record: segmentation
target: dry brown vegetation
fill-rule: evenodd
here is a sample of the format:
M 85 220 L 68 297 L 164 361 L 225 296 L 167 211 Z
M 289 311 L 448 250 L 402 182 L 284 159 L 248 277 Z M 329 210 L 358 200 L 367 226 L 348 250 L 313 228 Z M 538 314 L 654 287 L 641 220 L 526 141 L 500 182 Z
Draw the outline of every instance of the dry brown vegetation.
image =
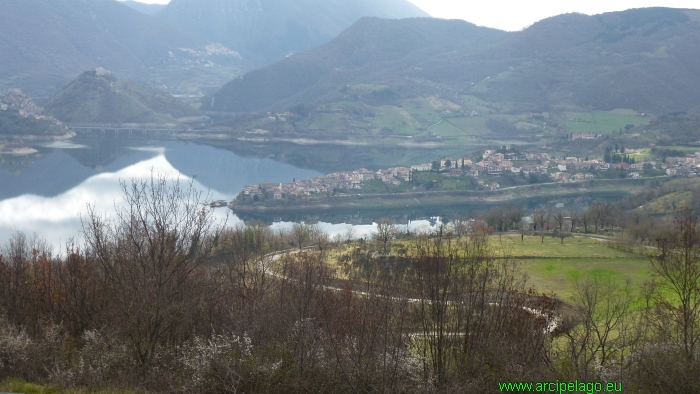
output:
M 67 246 L 65 256 L 52 256 L 48 244 L 18 233 L 0 251 L 0 377 L 15 377 L 30 381 L 84 389 L 109 387 L 156 392 L 342 392 L 353 393 L 436 392 L 498 392 L 498 382 L 574 380 L 623 382 L 626 392 L 698 392 L 698 342 L 700 330 L 700 235 L 696 218 L 685 211 L 669 227 L 652 262 L 657 278 L 640 296 L 621 284 L 599 280 L 582 281 L 576 285 L 574 301 L 566 306 L 552 297 L 534 293 L 507 248 L 495 247 L 488 242 L 489 224 L 479 220 L 469 231 L 463 221 L 393 244 L 378 234 L 379 243 L 352 241 L 353 234 L 330 240 L 313 225 L 299 224 L 290 232 L 272 230 L 259 224 L 227 229 L 212 220 L 210 210 L 199 205 L 200 195 L 190 188 L 180 189 L 158 177 L 123 185 L 129 206 L 109 220 L 92 210 L 84 221 L 84 244 Z M 343 253 L 343 278 L 337 277 L 326 261 L 328 250 L 343 243 L 348 253 Z

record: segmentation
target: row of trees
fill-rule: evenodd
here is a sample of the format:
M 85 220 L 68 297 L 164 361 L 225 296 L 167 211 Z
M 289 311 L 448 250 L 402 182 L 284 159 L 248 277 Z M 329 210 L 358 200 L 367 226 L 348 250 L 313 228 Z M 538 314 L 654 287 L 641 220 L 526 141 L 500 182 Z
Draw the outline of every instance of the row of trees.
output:
M 543 241 L 548 234 L 560 237 L 563 243 L 564 238 L 575 232 L 597 234 L 602 230 L 613 228 L 623 234 L 627 233 L 631 238 L 650 246 L 658 236 L 669 231 L 668 224 L 663 218 L 640 209 L 626 210 L 622 204 L 603 200 L 597 200 L 583 210 L 567 210 L 550 207 L 544 207 L 536 208 L 527 215 L 524 207 L 513 205 L 496 206 L 486 213 L 475 215 L 474 219 L 458 218 L 450 222 L 451 230 L 458 234 L 463 235 L 465 230 L 471 228 L 475 219 L 490 231 L 500 234 L 510 231 L 518 231 L 523 238 L 526 234 L 538 234 Z M 679 211 L 681 206 L 676 207 Z

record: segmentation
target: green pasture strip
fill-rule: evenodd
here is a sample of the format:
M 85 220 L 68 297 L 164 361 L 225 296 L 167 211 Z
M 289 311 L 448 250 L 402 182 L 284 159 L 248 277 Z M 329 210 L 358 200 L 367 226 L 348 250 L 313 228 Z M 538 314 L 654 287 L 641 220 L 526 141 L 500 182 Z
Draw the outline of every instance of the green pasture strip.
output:
M 454 116 L 444 118 L 450 123 L 455 126 L 464 131 L 462 134 L 465 134 L 477 136 L 487 135 L 492 132 L 487 128 L 485 123 L 486 119 L 482 117 L 478 116 Z
M 421 98 L 414 98 L 416 99 L 404 100 L 401 103 L 403 107 L 417 123 L 425 127 L 426 127 L 440 120 L 441 117 L 430 104 L 427 99 Z
M 341 121 L 337 115 L 332 113 L 318 113 L 314 115 L 314 120 L 309 126 L 309 130 L 334 130 L 341 129 L 343 126 Z
M 385 105 L 375 109 L 375 116 L 367 119 L 373 127 L 391 130 L 393 134 L 408 135 L 414 135 L 418 133 L 423 126 L 424 126 L 420 120 L 416 120 L 406 109 L 399 107 Z
M 22 380 L 14 378 L 8 378 L 0 383 L 0 391 L 27 394 L 86 394 L 90 393 L 103 394 L 135 394 L 140 392 L 129 390 L 124 390 L 112 388 L 102 388 L 98 389 L 92 388 L 72 388 L 68 389 L 58 388 L 54 386 L 37 384 L 26 382 Z
M 472 134 L 465 131 L 454 125 L 444 118 L 440 123 L 431 128 L 429 132 L 435 135 L 439 135 L 445 137 L 456 137 L 469 135 Z
M 589 133 L 607 133 L 616 132 L 630 124 L 634 126 L 645 125 L 650 124 L 650 118 L 648 117 L 631 114 L 624 111 L 595 111 L 591 113 L 579 113 L 572 116 L 566 123 L 566 129 L 569 131 Z

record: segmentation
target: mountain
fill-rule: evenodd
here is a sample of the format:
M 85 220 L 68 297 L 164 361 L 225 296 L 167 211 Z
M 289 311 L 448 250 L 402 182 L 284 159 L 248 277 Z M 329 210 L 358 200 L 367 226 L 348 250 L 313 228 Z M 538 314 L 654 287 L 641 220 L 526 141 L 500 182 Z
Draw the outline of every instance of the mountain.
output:
M 112 0 L 3 0 L 0 14 L 0 88 L 18 87 L 36 99 L 50 96 L 84 70 L 105 67 L 121 75 L 159 86 L 166 85 L 171 91 L 195 82 L 202 86 L 212 88 L 235 75 L 234 69 L 239 61 L 234 52 L 211 46 L 210 42 L 168 25 L 159 19 L 143 14 L 119 2 Z
M 161 11 L 166 7 L 162 4 L 150 4 L 142 3 L 137 1 L 129 0 L 118 0 L 128 6 L 144 14 L 153 15 Z
M 297 103 L 312 102 L 337 89 L 347 85 L 379 83 L 396 86 L 402 85 L 407 76 L 416 74 L 426 59 L 448 53 L 453 53 L 469 48 L 488 47 L 502 41 L 509 33 L 498 30 L 481 27 L 462 21 L 427 18 L 392 20 L 365 17 L 361 19 L 330 42 L 308 51 L 294 55 L 273 64 L 238 77 L 224 86 L 208 100 L 204 99 L 202 109 L 216 111 L 239 112 L 255 111 L 270 108 L 290 107 Z M 472 73 L 476 70 L 464 69 L 464 73 Z
M 114 77 L 110 72 L 103 69 L 85 72 L 63 89 L 47 101 L 44 105 L 45 110 L 64 122 L 71 123 L 156 123 L 175 122 L 177 118 L 197 116 L 199 112 L 165 92 L 154 88 L 145 86 L 132 80 L 120 80 Z
M 427 14 L 406 0 L 201 0 L 172 0 L 158 16 L 170 24 L 195 33 L 214 42 L 221 43 L 240 53 L 244 58 L 259 66 L 281 59 L 290 54 L 308 49 L 330 40 L 361 17 L 372 16 L 389 18 L 427 17 Z
M 542 112 L 573 109 L 604 110 L 627 108 L 647 113 L 661 114 L 692 109 L 700 104 L 700 11 L 663 8 L 645 8 L 597 15 L 567 14 L 545 19 L 522 31 L 509 33 L 475 26 L 467 22 L 419 18 L 402 20 L 361 19 L 328 43 L 236 78 L 214 94 L 204 99 L 202 109 L 210 111 L 241 112 L 289 108 L 300 103 L 328 103 L 348 99 L 347 88 L 363 84 L 385 87 L 378 103 L 390 96 L 394 103 L 403 98 L 432 95 L 455 99 L 467 96 L 489 103 L 507 113 Z M 374 100 L 368 94 L 363 100 Z

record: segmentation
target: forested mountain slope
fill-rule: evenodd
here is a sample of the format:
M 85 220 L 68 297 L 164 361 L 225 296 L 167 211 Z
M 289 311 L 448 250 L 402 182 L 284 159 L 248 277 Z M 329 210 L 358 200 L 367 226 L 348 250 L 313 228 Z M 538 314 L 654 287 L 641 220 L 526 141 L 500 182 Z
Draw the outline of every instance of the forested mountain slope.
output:
M 299 103 L 315 103 L 342 100 L 344 86 L 362 84 L 388 86 L 388 95 L 402 98 L 439 93 L 444 96 L 471 95 L 491 103 L 497 103 L 515 112 L 539 112 L 572 107 L 603 110 L 626 108 L 648 113 L 660 114 L 691 109 L 700 104 L 700 11 L 662 8 L 647 8 L 595 15 L 567 14 L 545 19 L 522 31 L 509 33 L 475 26 L 463 21 L 416 18 L 397 21 L 373 18 L 363 18 L 327 44 L 287 58 L 269 66 L 249 73 L 232 81 L 202 103 L 205 110 L 239 112 L 291 107 Z

